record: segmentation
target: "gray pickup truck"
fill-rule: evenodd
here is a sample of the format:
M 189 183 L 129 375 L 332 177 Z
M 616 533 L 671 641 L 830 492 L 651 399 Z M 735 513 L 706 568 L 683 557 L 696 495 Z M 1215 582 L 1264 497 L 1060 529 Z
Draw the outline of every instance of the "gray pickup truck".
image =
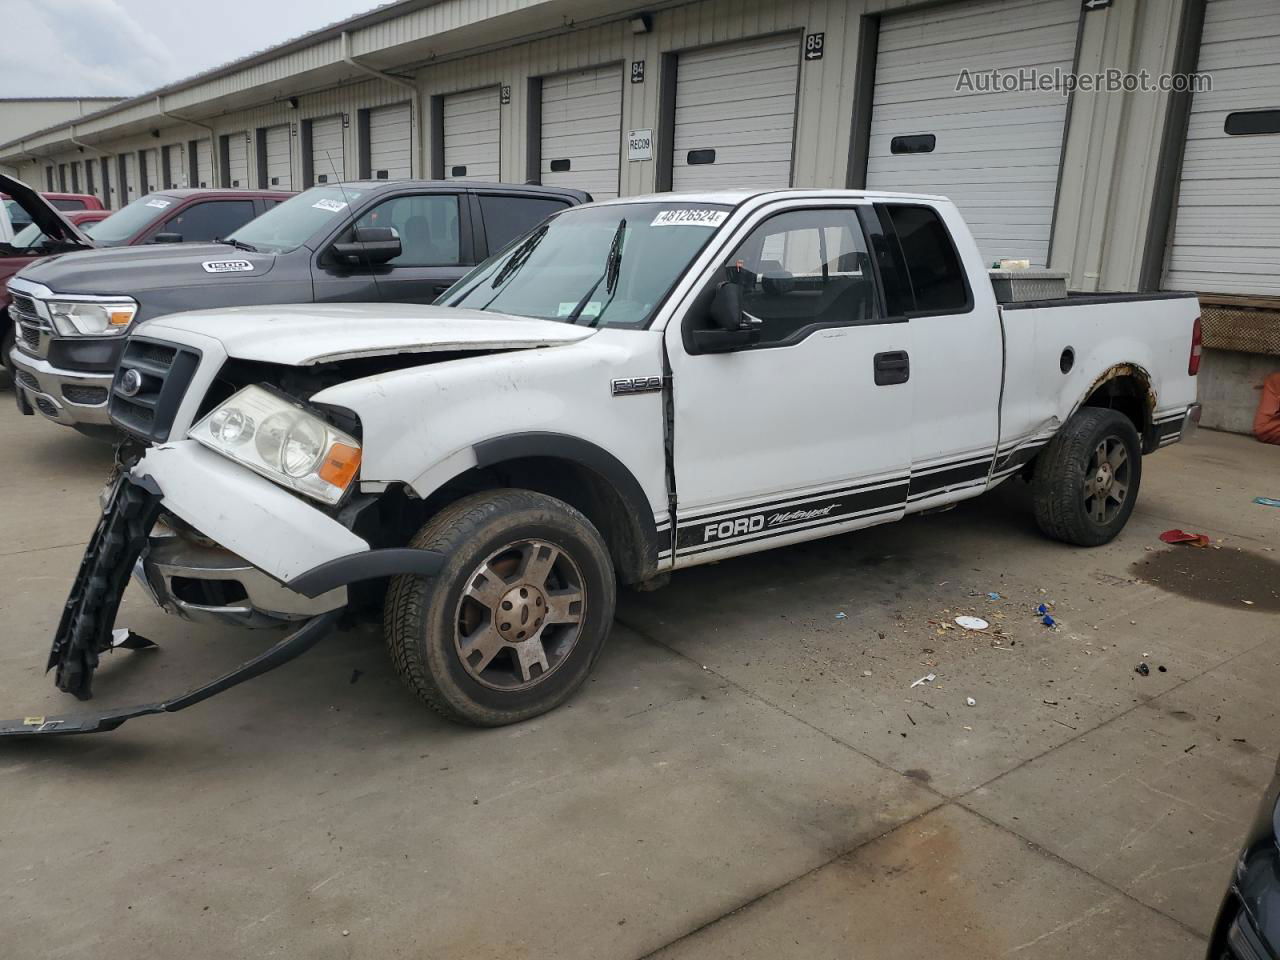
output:
M 393 302 L 429 304 L 469 270 L 550 215 L 591 200 L 589 194 L 569 189 L 459 181 L 369 181 L 320 185 L 274 207 L 215 244 L 152 245 L 80 252 L 46 258 L 23 269 L 9 284 L 18 336 L 10 358 L 16 372 L 16 404 L 24 415 L 36 412 L 92 436 L 115 437 L 108 415 L 108 394 L 127 331 L 139 322 L 180 311 L 237 306 L 334 302 Z

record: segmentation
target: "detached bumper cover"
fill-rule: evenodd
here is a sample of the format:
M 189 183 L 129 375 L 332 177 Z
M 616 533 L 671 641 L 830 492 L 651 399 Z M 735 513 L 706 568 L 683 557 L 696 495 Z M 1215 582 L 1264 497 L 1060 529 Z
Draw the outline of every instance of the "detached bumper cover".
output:
M 225 508 L 219 515 L 218 498 L 190 491 L 173 499 L 163 493 L 152 472 L 142 469 L 150 456 L 166 451 L 157 447 L 129 472 L 115 480 L 70 592 L 49 653 L 47 668 L 56 670 L 57 687 L 85 701 L 90 698 L 93 675 L 102 653 L 112 648 L 114 621 L 126 586 L 161 510 L 171 510 L 196 525 L 180 508 L 183 504 L 209 521 L 226 516 Z M 313 549 L 329 535 L 329 550 L 315 549 L 311 565 L 286 577 L 277 571 L 291 569 L 294 551 L 269 550 L 271 544 L 251 544 L 276 562 L 268 571 L 288 588 L 312 599 L 353 582 L 401 574 L 434 575 L 446 559 L 439 553 L 414 549 L 374 549 L 326 515 L 303 504 L 279 488 L 268 485 L 290 501 L 293 507 L 275 515 L 258 536 L 267 539 L 282 532 L 291 533 Z M 180 710 L 272 669 L 303 653 L 334 627 L 343 608 L 312 617 L 278 643 L 230 673 L 182 695 L 154 703 L 79 716 L 27 717 L 0 725 L 0 736 L 70 734 L 112 730 L 133 717 Z M 334 555 L 332 530 L 317 534 L 315 521 L 293 532 L 281 525 L 299 509 L 333 526 L 364 548 L 356 552 Z M 243 523 L 196 526 L 210 536 L 244 538 Z M 251 504 L 250 516 L 270 509 L 270 504 Z

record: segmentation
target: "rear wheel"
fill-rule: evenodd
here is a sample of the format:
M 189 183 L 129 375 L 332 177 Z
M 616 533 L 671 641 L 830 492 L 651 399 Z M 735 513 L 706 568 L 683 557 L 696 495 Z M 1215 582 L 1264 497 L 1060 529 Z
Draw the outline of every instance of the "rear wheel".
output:
M 606 544 L 585 516 L 562 501 L 529 491 L 501 490 L 470 496 L 446 508 L 423 527 L 411 546 L 442 552 L 448 559 L 436 577 L 401 576 L 392 580 L 384 608 L 384 632 L 393 661 L 403 681 L 428 705 L 451 720 L 493 727 L 540 715 L 565 701 L 585 680 L 600 653 L 612 622 L 615 600 L 615 579 Z
M 1093 547 L 1109 542 L 1123 529 L 1133 510 L 1139 490 L 1142 464 L 1140 438 L 1132 422 L 1120 412 L 1102 408 L 1083 408 L 1070 419 L 1037 460 L 1031 484 L 1036 520 L 1044 534 L 1064 542 Z

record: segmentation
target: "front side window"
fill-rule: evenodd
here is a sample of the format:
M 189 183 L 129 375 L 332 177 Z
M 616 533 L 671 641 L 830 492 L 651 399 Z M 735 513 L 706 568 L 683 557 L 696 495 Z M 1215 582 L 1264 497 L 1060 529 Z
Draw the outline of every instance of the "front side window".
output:
M 76 211 L 83 210 L 87 208 L 86 202 L 82 200 L 73 198 L 54 198 L 49 202 L 57 209 L 63 211 Z
M 387 263 L 392 266 L 455 266 L 461 262 L 458 196 L 451 194 L 401 196 L 382 202 L 359 218 L 356 227 L 390 227 L 395 229 L 401 240 L 402 254 Z
M 896 234 L 909 284 L 914 297 L 914 311 L 920 313 L 965 313 L 970 307 L 964 271 L 947 228 L 933 208 L 913 205 L 887 205 L 884 209 Z
M 541 223 L 531 232 L 469 273 L 437 301 L 441 304 L 592 326 L 643 329 L 681 276 L 730 214 L 728 206 L 674 201 L 620 203 L 570 208 Z
M 246 200 L 211 201 L 192 204 L 167 221 L 160 232 L 179 234 L 184 242 L 211 242 L 228 236 L 253 218 L 254 208 L 252 201 Z
M 817 325 L 854 324 L 876 320 L 879 314 L 865 239 L 854 208 L 797 210 L 776 215 L 762 222 L 727 259 L 725 265 L 743 288 L 743 311 L 760 321 L 760 345 L 776 344 L 798 339 L 804 329 Z

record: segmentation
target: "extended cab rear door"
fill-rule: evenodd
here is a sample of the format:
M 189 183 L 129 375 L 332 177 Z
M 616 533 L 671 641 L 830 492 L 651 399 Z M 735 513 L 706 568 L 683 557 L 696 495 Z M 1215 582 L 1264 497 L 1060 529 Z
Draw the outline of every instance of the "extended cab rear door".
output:
M 666 326 L 666 346 L 672 371 L 674 484 L 677 510 L 675 564 L 680 566 L 895 519 L 904 513 L 910 470 L 913 379 L 905 364 L 912 336 L 906 317 L 887 317 L 876 288 L 867 239 L 858 217 L 865 200 L 811 201 L 801 206 L 792 200 L 766 205 L 734 229 L 681 321 Z M 740 284 L 744 312 L 759 320 L 759 342 L 722 352 L 705 352 L 693 333 L 708 326 L 708 305 L 716 286 L 725 281 Z
M 999 433 L 999 408 L 1004 359 L 1000 323 L 990 284 L 974 287 L 968 277 L 987 278 L 978 249 L 951 203 L 879 203 L 864 211 L 864 219 L 877 259 L 888 316 L 907 320 L 910 376 L 913 387 L 910 433 L 911 477 L 907 508 L 910 513 L 976 494 L 987 485 Z

